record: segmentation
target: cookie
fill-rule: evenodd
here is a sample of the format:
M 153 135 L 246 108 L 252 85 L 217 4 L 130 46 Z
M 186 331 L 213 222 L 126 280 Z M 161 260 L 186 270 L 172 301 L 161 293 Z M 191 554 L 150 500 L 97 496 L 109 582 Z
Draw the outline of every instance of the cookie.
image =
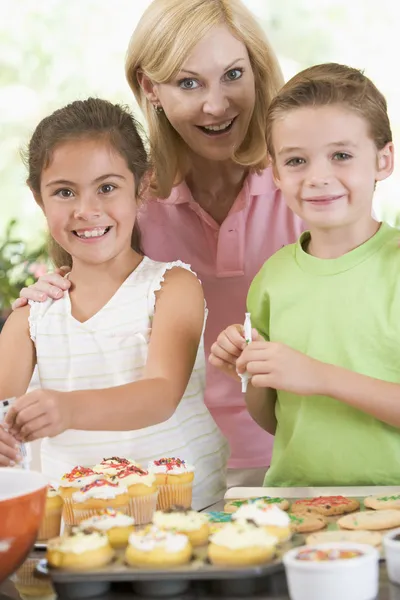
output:
M 289 506 L 289 502 L 285 499 L 279 497 L 273 498 L 274 497 L 264 496 L 266 497 L 261 497 L 245 499 L 232 500 L 227 502 L 224 507 L 224 511 L 228 513 L 233 513 L 237 511 L 241 506 L 245 504 L 249 504 L 257 501 L 265 503 L 267 505 L 273 504 L 283 510 L 288 510 Z
M 324 517 L 316 514 L 289 514 L 290 520 L 291 520 L 290 527 L 293 532 L 300 533 L 308 533 L 317 531 L 324 528 L 327 523 Z
M 361 530 L 337 530 L 333 531 L 329 531 L 314 533 L 310 535 L 306 538 L 306 544 L 311 545 L 323 543 L 342 542 L 348 542 L 366 544 L 373 546 L 379 546 L 382 541 L 382 536 L 380 533 L 376 532 Z
M 400 510 L 400 495 L 385 496 L 381 495 L 373 495 L 365 498 L 364 502 L 364 506 L 375 510 L 390 509 L 395 509 Z
M 400 510 L 390 510 L 368 511 L 363 511 L 341 517 L 337 522 L 339 528 L 357 530 L 357 529 L 370 530 L 381 530 L 394 528 L 400 526 Z
M 291 512 L 296 513 L 317 513 L 325 516 L 340 515 L 352 512 L 358 510 L 360 506 L 359 502 L 354 499 L 346 498 L 342 496 L 320 496 L 320 497 L 296 500 L 291 507 Z

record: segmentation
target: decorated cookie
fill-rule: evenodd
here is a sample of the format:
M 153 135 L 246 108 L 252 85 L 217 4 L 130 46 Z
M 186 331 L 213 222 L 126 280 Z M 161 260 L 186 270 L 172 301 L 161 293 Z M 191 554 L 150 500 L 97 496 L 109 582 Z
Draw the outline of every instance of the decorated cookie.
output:
M 341 542 L 348 542 L 366 544 L 374 546 L 379 546 L 382 541 L 382 535 L 377 532 L 362 530 L 338 530 L 334 531 L 328 531 L 313 533 L 306 538 L 306 545 L 313 545 L 322 543 Z
M 251 504 L 255 502 L 260 503 L 267 505 L 275 505 L 279 508 L 286 511 L 289 507 L 289 502 L 285 499 L 279 497 L 275 497 L 263 496 L 265 497 L 260 497 L 245 499 L 232 500 L 227 502 L 224 507 L 224 512 L 233 513 L 237 511 L 241 506 Z
M 388 510 L 370 511 L 362 511 L 341 517 L 337 522 L 340 528 L 356 530 L 360 529 L 363 530 L 383 530 L 398 527 L 400 526 L 400 510 L 389 509 Z
M 293 532 L 300 533 L 308 533 L 317 531 L 324 528 L 327 523 L 324 517 L 320 515 L 316 514 L 289 514 L 290 520 L 291 521 L 290 526 Z
M 296 513 L 317 513 L 325 516 L 340 515 L 352 512 L 358 510 L 360 506 L 359 502 L 357 500 L 348 498 L 341 496 L 320 496 L 320 497 L 296 500 L 291 507 L 291 512 Z
M 379 495 L 373 495 L 365 498 L 364 503 L 365 507 L 370 508 L 376 510 L 396 509 L 400 510 L 400 495 L 393 495 L 389 496 Z

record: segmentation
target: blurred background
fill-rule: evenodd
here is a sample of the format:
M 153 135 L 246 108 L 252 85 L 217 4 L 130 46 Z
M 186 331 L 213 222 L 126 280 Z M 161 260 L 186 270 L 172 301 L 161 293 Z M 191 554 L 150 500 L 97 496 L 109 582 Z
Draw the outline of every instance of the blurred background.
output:
M 43 217 L 25 185 L 26 174 L 20 155 L 34 127 L 43 116 L 73 100 L 93 95 L 128 104 L 141 116 L 124 77 L 124 56 L 131 33 L 150 0 L 42 0 L 2 0 L 0 28 L 0 314 L 6 312 L 10 302 L 17 296 L 21 287 L 30 283 L 47 268 L 44 250 L 45 230 Z M 396 0 L 334 0 L 244 0 L 263 26 L 278 56 L 286 79 L 302 68 L 325 61 L 342 62 L 364 70 L 387 97 L 395 144 L 400 138 L 400 85 L 396 65 L 400 50 Z M 375 211 L 379 217 L 395 225 L 400 225 L 400 172 L 397 160 L 395 172 L 389 180 L 379 185 L 375 200 Z

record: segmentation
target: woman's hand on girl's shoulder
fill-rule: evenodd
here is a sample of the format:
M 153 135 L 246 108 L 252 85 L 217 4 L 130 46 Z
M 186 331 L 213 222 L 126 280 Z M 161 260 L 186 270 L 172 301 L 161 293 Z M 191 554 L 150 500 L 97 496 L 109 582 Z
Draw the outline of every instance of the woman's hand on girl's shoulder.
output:
M 68 289 L 71 285 L 68 279 L 63 278 L 70 271 L 69 267 L 61 267 L 53 273 L 48 273 L 40 277 L 38 281 L 28 287 L 21 288 L 20 296 L 12 305 L 12 309 L 14 310 L 26 305 L 29 300 L 39 302 L 43 302 L 49 298 L 56 300 L 62 297 L 64 291 Z

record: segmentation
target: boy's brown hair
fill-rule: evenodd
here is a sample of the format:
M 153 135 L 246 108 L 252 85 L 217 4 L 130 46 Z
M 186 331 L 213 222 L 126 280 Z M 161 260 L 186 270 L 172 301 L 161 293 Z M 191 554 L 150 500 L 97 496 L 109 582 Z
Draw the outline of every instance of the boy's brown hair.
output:
M 304 107 L 311 107 L 339 105 L 355 112 L 367 122 L 370 135 L 378 150 L 382 149 L 386 144 L 392 141 L 392 135 L 385 98 L 372 82 L 360 70 L 335 63 L 325 63 L 308 68 L 300 72 L 287 82 L 270 104 L 267 116 L 266 136 L 269 155 L 274 163 L 275 155 L 272 140 L 272 130 L 274 121 L 288 111 Z

